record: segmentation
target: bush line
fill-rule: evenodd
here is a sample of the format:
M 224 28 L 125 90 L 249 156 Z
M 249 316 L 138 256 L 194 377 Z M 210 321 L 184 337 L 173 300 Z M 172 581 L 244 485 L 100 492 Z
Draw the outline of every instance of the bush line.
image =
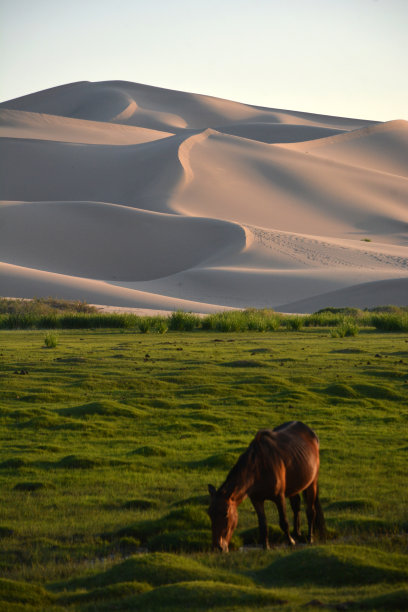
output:
M 145 333 L 164 333 L 168 331 L 185 331 L 206 330 L 220 332 L 240 332 L 251 331 L 270 332 L 278 330 L 297 331 L 305 327 L 323 327 L 332 328 L 331 337 L 356 336 L 361 327 L 372 327 L 383 332 L 408 332 L 408 308 L 390 307 L 363 310 L 348 308 L 328 308 L 310 315 L 285 315 L 269 309 L 251 309 L 221 312 L 202 316 L 189 312 L 176 311 L 167 316 L 141 316 L 133 314 L 113 314 L 82 311 L 65 312 L 69 309 L 55 308 L 54 312 L 37 312 L 31 308 L 25 312 L 21 310 L 0 314 L 0 329 L 8 330 L 19 329 L 91 329 L 114 328 Z

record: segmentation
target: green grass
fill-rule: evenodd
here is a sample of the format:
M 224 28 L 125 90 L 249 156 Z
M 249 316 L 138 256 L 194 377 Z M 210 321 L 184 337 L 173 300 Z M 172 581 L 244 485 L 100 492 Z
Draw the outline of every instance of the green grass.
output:
M 51 332 L 48 332 L 45 337 L 44 340 L 44 344 L 46 348 L 54 348 L 57 346 L 58 342 L 58 337 L 55 333 Z
M 260 609 L 295 610 L 313 600 L 325 605 L 384 610 L 406 608 L 408 523 L 406 479 L 408 396 L 408 337 L 402 331 L 382 333 L 360 323 L 358 336 L 331 337 L 326 318 L 361 317 L 349 312 L 317 313 L 311 326 L 265 331 L 247 331 L 259 313 L 250 312 L 231 318 L 238 330 L 223 334 L 229 318 L 212 319 L 213 328 L 184 330 L 184 318 L 176 315 L 164 334 L 155 326 L 143 334 L 139 328 L 58 330 L 59 343 L 51 350 L 44 349 L 44 330 L 4 330 L 0 332 L 0 610 L 180 610 L 247 610 Z M 318 433 L 321 441 L 320 493 L 330 535 L 327 544 L 286 548 L 273 504 L 267 504 L 272 551 L 257 549 L 257 517 L 247 499 L 239 508 L 239 520 L 230 555 L 212 554 L 207 489 L 208 482 L 218 486 L 258 429 L 277 425 L 292 418 L 304 421 Z M 262 317 L 275 322 L 275 315 L 269 312 Z M 368 316 L 394 316 L 393 311 Z M 194 314 L 185 325 L 197 324 Z
M 408 307 L 386 306 L 363 310 L 356 308 L 327 308 L 310 315 L 283 315 L 271 309 L 260 309 L 250 308 L 245 310 L 225 311 L 201 317 L 190 312 L 176 311 L 167 316 L 140 316 L 133 314 L 101 313 L 93 306 L 80 302 L 43 298 L 31 300 L 0 298 L 0 329 L 118 329 L 152 333 L 164 334 L 168 331 L 188 331 L 199 330 L 223 332 L 246 332 L 250 331 L 269 332 L 284 329 L 288 331 L 298 331 L 304 327 L 330 327 L 332 337 L 345 337 L 358 335 L 360 328 L 373 327 L 383 332 L 408 332 Z M 46 347 L 54 348 L 58 337 L 50 332 L 45 337 Z

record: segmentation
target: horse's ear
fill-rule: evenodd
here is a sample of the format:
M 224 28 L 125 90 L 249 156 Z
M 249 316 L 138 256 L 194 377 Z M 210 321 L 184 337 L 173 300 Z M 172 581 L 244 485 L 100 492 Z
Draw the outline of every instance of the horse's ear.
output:
M 208 486 L 208 490 L 212 498 L 216 493 L 216 490 L 214 486 L 210 484 Z

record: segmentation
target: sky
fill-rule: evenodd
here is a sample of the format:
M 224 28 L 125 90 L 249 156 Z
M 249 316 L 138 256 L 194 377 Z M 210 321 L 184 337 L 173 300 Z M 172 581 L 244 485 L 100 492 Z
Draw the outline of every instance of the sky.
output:
M 382 121 L 408 118 L 408 0 L 0 0 L 0 102 L 55 86 L 78 81 L 124 80 L 173 89 L 216 96 L 260 106 Z

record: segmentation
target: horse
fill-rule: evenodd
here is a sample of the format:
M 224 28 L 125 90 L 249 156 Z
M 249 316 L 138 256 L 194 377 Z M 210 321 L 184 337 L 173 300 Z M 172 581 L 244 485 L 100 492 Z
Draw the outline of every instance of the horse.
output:
M 213 485 L 208 485 L 211 500 L 208 512 L 211 520 L 213 549 L 228 553 L 230 540 L 238 522 L 238 506 L 246 497 L 250 498 L 258 517 L 260 538 L 261 543 L 265 549 L 269 548 L 267 524 L 264 507 L 265 500 L 271 500 L 276 504 L 279 515 L 279 524 L 290 547 L 296 544 L 290 533 L 286 512 L 285 498 L 288 497 L 294 514 L 294 528 L 293 533 L 296 538 L 300 537 L 300 495 L 302 491 L 305 502 L 308 525 L 308 542 L 313 543 L 314 527 L 323 540 L 325 536 L 325 526 L 324 517 L 318 494 L 319 454 L 319 440 L 315 433 L 306 425 L 298 421 L 289 421 L 273 429 L 263 429 L 258 431 L 255 437 L 230 471 L 224 483 L 216 490 Z

